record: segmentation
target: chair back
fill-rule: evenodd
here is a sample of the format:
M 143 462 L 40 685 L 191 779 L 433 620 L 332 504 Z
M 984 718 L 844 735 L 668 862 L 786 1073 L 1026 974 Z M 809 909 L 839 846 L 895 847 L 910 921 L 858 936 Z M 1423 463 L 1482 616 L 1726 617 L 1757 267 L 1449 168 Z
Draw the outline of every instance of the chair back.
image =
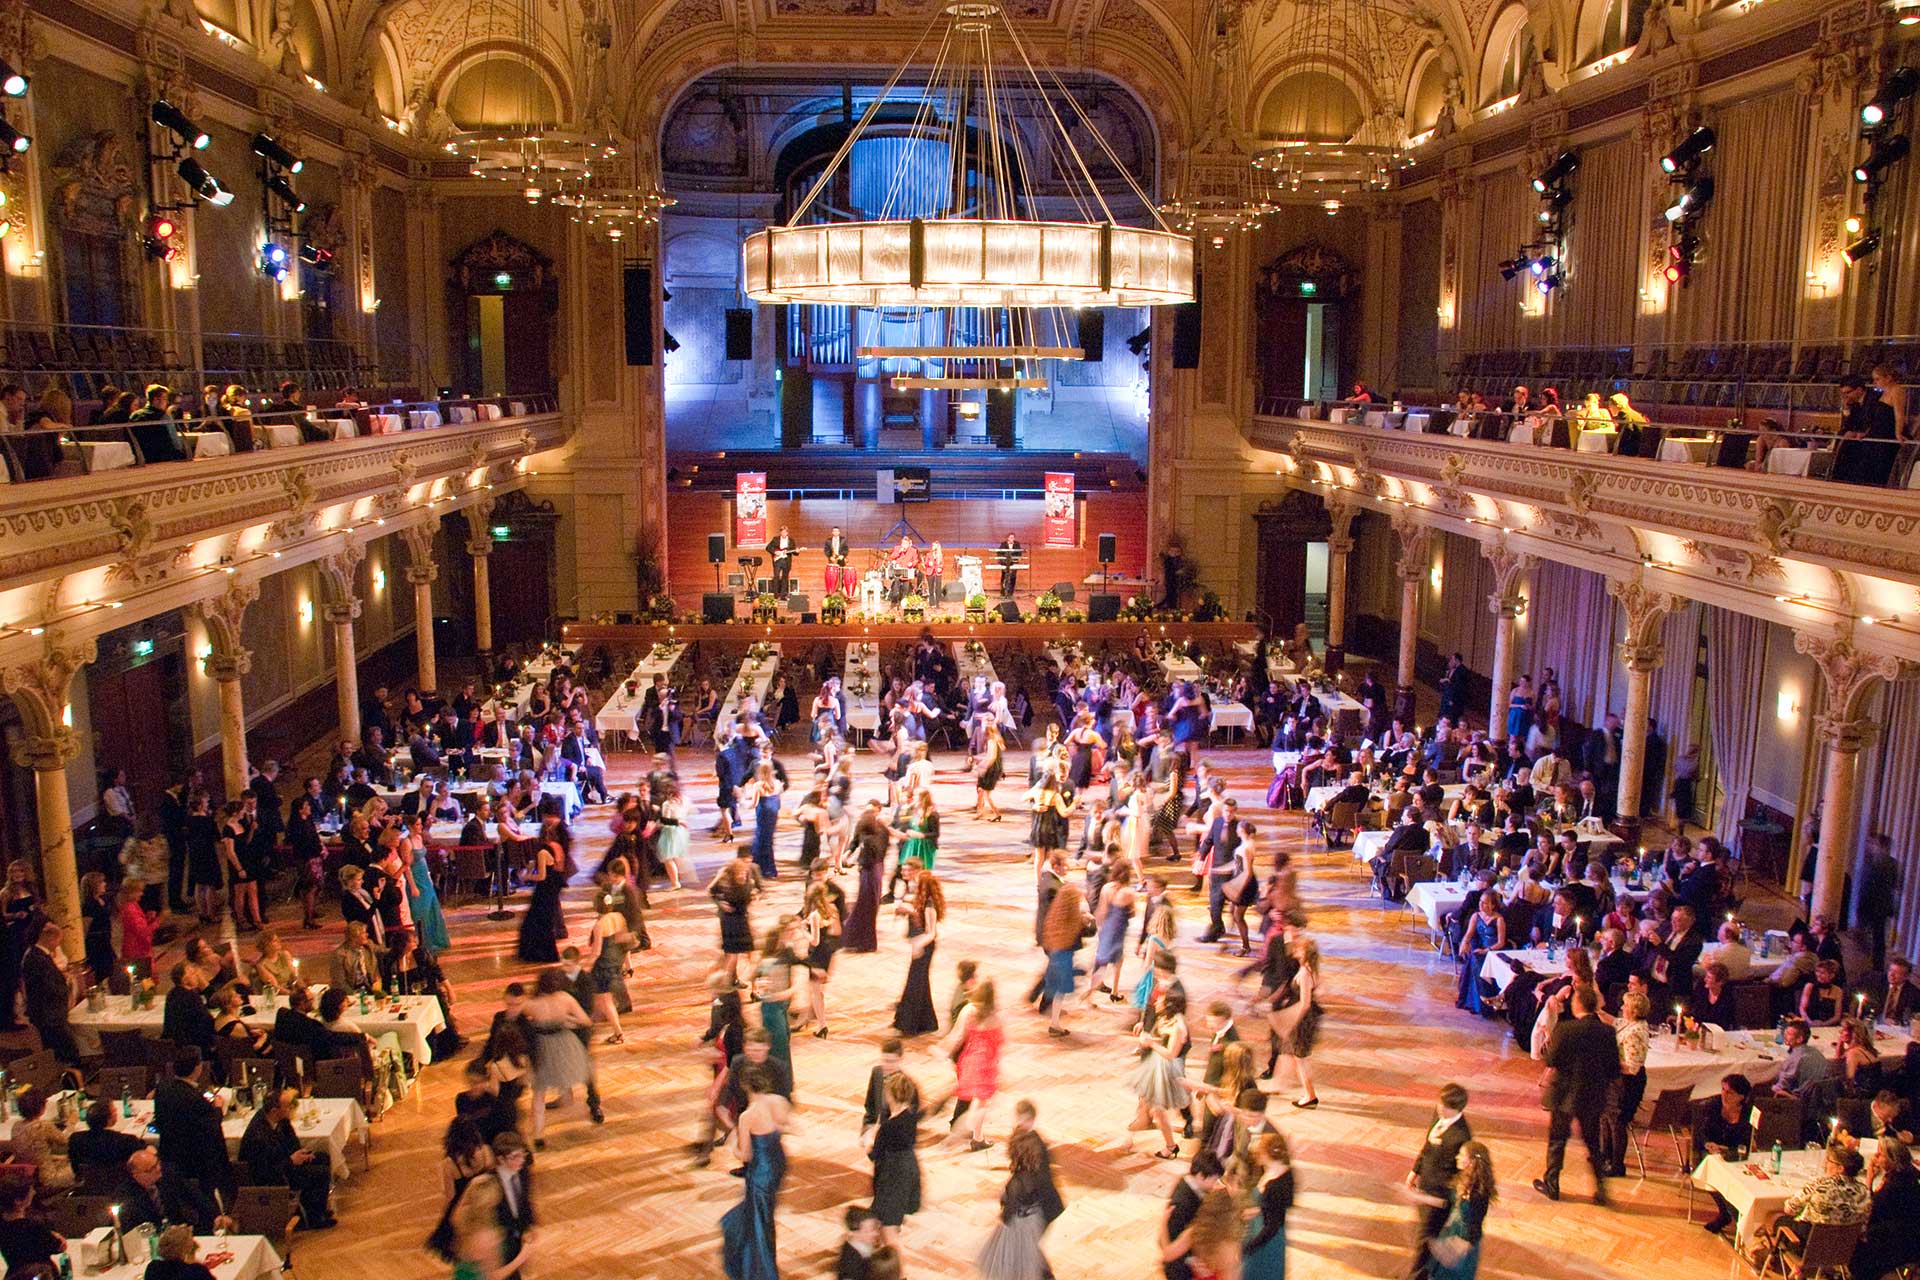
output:
M 289 1186 L 241 1186 L 235 1190 L 232 1213 L 240 1234 L 264 1236 L 278 1245 L 284 1241 L 296 1216 L 293 1191 Z
M 1798 1271 L 1801 1276 L 1812 1276 L 1828 1270 L 1849 1268 L 1865 1227 L 1864 1221 L 1849 1224 L 1809 1223 Z
M 248 1057 L 235 1058 L 230 1064 L 230 1082 L 237 1087 L 242 1084 L 250 1084 L 255 1081 L 262 1081 L 271 1087 L 279 1085 L 281 1065 L 277 1057 Z
M 1804 1120 L 1805 1105 L 1799 1098 L 1788 1095 L 1757 1099 L 1759 1117 L 1754 1128 L 1754 1150 L 1768 1149 L 1777 1141 L 1786 1149 L 1798 1148 Z
M 1692 1121 L 1692 1089 L 1684 1085 L 1676 1088 L 1663 1090 L 1656 1096 L 1648 1125 L 1655 1129 L 1665 1127 L 1690 1130 Z
M 142 1041 L 147 1063 L 157 1075 L 162 1072 L 170 1072 L 173 1063 L 180 1056 L 180 1047 L 177 1042 L 164 1039 L 151 1039 L 142 1037 Z
M 115 1067 L 148 1066 L 148 1038 L 136 1031 L 119 1031 L 101 1030 L 99 1036 L 103 1058 L 108 1066 Z
M 1843 1097 L 1835 1101 L 1835 1114 L 1840 1127 L 1856 1137 L 1870 1137 L 1872 1123 L 1870 1102 L 1867 1098 Z
M 35 1087 L 51 1092 L 59 1078 L 61 1067 L 52 1051 L 48 1049 L 38 1051 L 18 1058 L 7 1064 L 7 1069 L 14 1082 L 20 1085 Z
M 317 1061 L 314 1065 L 312 1095 L 316 1097 L 359 1099 L 362 1095 L 365 1073 L 362 1062 L 356 1058 L 336 1058 Z
M 145 1066 L 113 1066 L 104 1067 L 97 1071 L 91 1085 L 91 1090 L 96 1097 L 116 1099 L 124 1092 L 130 1092 L 133 1097 L 144 1097 L 151 1089 L 151 1070 Z
M 1350 830 L 1356 823 L 1357 807 L 1349 802 L 1336 802 L 1329 809 L 1326 825 L 1329 830 Z
M 96 1228 L 109 1225 L 111 1208 L 115 1202 L 112 1196 L 71 1194 L 51 1197 L 40 1203 L 50 1228 L 69 1239 L 83 1237 Z
M 1762 982 L 1733 983 L 1732 990 L 1735 1014 L 1734 1019 L 1739 1029 L 1756 1030 L 1765 1028 L 1771 1024 L 1772 995 L 1771 984 Z

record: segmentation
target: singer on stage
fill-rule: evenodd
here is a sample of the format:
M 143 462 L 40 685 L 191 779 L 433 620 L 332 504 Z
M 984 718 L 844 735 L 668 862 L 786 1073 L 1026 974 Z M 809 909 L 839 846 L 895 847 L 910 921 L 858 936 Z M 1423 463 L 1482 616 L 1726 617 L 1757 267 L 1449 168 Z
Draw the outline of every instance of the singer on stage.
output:
M 1001 565 L 999 592 L 1002 599 L 1010 599 L 1014 596 L 1017 583 L 1017 570 L 1013 567 L 1020 563 L 1023 549 L 1013 533 L 1009 532 L 1003 542 L 995 550 L 996 561 Z
M 890 555 L 886 567 L 890 604 L 899 605 L 913 585 L 920 568 L 920 555 L 909 537 L 903 536 L 898 545 Z
M 833 527 L 824 548 L 826 562 L 824 585 L 826 595 L 839 594 L 850 597 L 855 593 L 856 585 L 852 575 L 847 570 L 849 546 L 839 527 Z
M 930 607 L 938 607 L 941 601 L 943 588 L 944 553 L 939 540 L 934 540 L 920 558 L 920 571 L 924 579 L 925 593 Z
M 799 548 L 790 535 L 787 527 L 783 525 L 780 529 L 778 535 L 766 548 L 772 564 L 772 594 L 784 600 L 790 593 L 791 587 L 791 573 L 794 557 Z

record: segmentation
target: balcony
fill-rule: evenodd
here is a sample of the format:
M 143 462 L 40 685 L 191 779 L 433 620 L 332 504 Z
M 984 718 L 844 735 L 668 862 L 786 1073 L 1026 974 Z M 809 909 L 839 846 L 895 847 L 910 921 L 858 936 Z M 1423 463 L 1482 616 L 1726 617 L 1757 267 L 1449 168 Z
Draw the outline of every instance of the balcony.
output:
M 1462 437 L 1444 430 L 1408 430 L 1391 415 L 1346 424 L 1297 415 L 1293 413 L 1259 413 L 1248 431 L 1252 463 L 1327 498 L 1518 551 L 1620 577 L 1642 576 L 1649 586 L 1804 629 L 1855 627 L 1857 644 L 1901 658 L 1920 658 L 1920 490 L 1844 484 L 1813 477 L 1714 464 L 1724 440 L 1710 441 L 1704 431 L 1667 439 L 1699 438 L 1701 462 L 1520 445 L 1483 423 Z
M 380 407 L 360 412 L 352 434 L 314 431 L 309 443 L 291 426 L 274 446 L 235 450 L 232 422 L 202 422 L 207 434 L 227 437 L 229 448 L 201 454 L 182 461 L 145 461 L 146 448 L 137 437 L 114 438 L 127 427 L 42 433 L 85 455 L 117 443 L 118 466 L 0 486 L 0 525 L 7 535 L 0 559 L 0 662 L 26 657 L 49 631 L 73 641 L 209 596 L 223 577 L 248 569 L 255 574 L 278 572 L 447 513 L 524 483 L 535 455 L 564 445 L 571 433 L 549 396 Z M 10 463 L 18 442 L 29 435 L 5 437 Z

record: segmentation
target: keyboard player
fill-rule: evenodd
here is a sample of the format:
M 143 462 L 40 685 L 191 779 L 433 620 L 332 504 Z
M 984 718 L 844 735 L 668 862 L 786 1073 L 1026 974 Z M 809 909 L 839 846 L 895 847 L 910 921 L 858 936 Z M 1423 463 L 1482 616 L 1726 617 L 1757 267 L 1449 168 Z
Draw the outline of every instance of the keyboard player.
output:
M 1010 531 L 995 551 L 996 560 L 1000 566 L 1000 585 L 999 594 L 1002 599 L 1011 599 L 1015 594 L 1018 571 L 1016 567 L 1022 561 L 1023 547 Z

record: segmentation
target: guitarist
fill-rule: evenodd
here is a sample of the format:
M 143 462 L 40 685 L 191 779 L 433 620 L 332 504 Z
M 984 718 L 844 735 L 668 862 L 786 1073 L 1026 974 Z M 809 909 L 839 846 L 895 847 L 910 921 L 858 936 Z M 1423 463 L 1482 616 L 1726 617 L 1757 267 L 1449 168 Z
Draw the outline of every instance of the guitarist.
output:
M 772 564 L 772 594 L 783 601 L 790 594 L 792 565 L 799 548 L 791 536 L 787 527 L 782 525 L 777 536 L 766 548 Z

